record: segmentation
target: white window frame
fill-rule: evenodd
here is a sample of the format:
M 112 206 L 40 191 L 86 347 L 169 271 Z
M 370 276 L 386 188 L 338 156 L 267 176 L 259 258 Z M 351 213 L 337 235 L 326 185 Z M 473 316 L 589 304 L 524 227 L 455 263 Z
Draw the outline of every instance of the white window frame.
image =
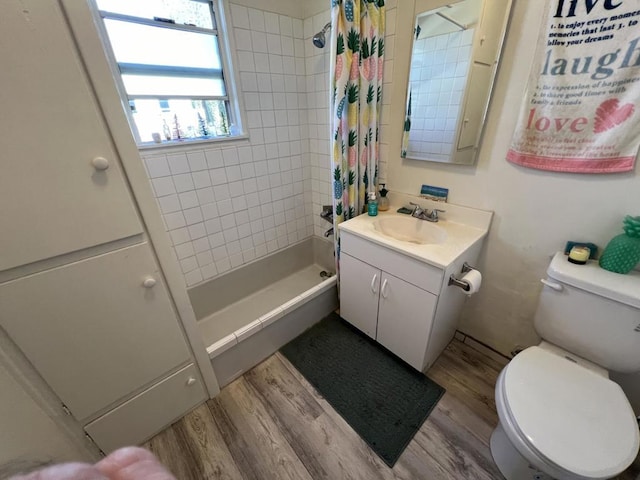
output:
M 95 0 L 88 0 L 102 44 L 113 75 L 114 79 L 133 137 L 139 149 L 150 149 L 185 146 L 201 143 L 213 143 L 234 141 L 248 139 L 242 97 L 239 87 L 238 77 L 234 69 L 235 60 L 234 55 L 233 35 L 231 31 L 231 25 L 225 13 L 229 11 L 228 0 L 192 0 L 210 4 L 214 17 L 214 28 L 210 29 L 186 25 L 167 23 L 160 23 L 151 19 L 146 19 L 108 12 L 107 14 L 99 10 Z M 227 96 L 215 96 L 181 97 L 185 98 L 196 98 L 200 100 L 226 100 L 231 133 L 230 136 L 206 138 L 187 138 L 176 140 L 164 141 L 160 144 L 140 141 L 140 136 L 129 103 L 130 99 L 127 93 L 122 79 L 120 65 L 115 58 L 103 18 L 124 20 L 139 24 L 149 25 L 160 28 L 168 28 L 185 31 L 213 33 L 217 38 L 222 66 L 222 74 Z M 132 65 L 129 71 L 149 69 L 146 65 Z M 158 98 L 154 94 L 146 98 Z M 141 99 L 145 96 L 137 95 L 136 98 Z

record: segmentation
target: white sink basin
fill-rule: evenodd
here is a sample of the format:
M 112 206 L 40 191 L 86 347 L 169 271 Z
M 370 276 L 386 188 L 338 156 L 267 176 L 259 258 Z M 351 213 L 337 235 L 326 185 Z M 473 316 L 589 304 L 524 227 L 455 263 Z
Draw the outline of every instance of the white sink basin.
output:
M 447 238 L 447 234 L 444 229 L 430 222 L 406 216 L 395 216 L 377 219 L 373 224 L 375 230 L 384 235 L 400 241 L 422 245 L 429 244 L 439 244 L 444 242 Z

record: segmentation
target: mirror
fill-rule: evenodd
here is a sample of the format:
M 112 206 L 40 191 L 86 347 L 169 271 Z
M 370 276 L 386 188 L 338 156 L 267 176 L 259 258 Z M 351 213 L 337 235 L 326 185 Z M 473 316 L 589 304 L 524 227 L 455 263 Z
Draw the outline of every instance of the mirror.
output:
M 466 0 L 444 3 L 437 0 L 417 0 L 416 4 L 415 19 L 410 71 L 407 91 L 401 157 L 411 159 L 469 165 L 475 162 L 501 49 L 507 26 L 512 0 Z

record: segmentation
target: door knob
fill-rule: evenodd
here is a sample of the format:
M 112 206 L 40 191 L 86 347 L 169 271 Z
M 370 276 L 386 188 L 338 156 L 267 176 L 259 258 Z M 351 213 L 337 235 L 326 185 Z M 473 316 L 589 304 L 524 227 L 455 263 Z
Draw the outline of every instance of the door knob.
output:
M 103 171 L 108 169 L 109 167 L 109 162 L 106 158 L 102 157 L 95 157 L 91 162 L 93 167 L 97 170 L 99 171 Z
M 155 286 L 156 284 L 156 279 L 150 276 L 148 276 L 143 280 L 142 285 L 146 288 L 151 288 Z

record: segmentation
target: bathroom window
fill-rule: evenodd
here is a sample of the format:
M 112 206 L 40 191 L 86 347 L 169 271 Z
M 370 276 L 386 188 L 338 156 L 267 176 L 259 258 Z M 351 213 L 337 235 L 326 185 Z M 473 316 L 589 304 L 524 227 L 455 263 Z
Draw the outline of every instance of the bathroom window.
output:
M 108 45 L 108 55 L 119 71 L 118 86 L 124 102 L 129 107 L 127 112 L 136 141 L 141 146 L 181 144 L 188 141 L 232 138 L 241 134 L 238 108 L 234 98 L 233 86 L 229 80 L 231 72 L 225 38 L 220 29 L 221 20 L 218 0 L 94 0 L 97 13 L 102 20 L 102 33 Z

